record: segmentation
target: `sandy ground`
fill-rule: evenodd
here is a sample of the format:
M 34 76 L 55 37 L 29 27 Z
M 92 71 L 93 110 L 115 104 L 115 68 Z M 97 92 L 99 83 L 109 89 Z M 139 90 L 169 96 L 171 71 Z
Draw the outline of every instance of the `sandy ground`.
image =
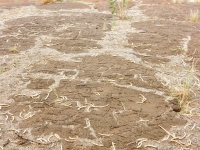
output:
M 175 4 L 169 0 L 149 0 L 133 1 L 129 3 L 128 20 L 119 20 L 116 15 L 112 15 L 109 9 L 109 3 L 105 0 L 86 0 L 77 2 L 70 1 L 37 6 L 35 2 L 7 3 L 1 0 L 0 9 L 0 128 L 0 149 L 19 150 L 44 150 L 48 149 L 53 150 L 134 150 L 138 149 L 143 150 L 176 150 L 185 149 L 196 150 L 200 149 L 200 113 L 199 109 L 200 87 L 199 76 L 200 64 L 199 60 L 200 56 L 199 48 L 200 44 L 200 22 L 191 22 L 189 14 L 191 10 L 200 9 L 200 3 L 189 3 Z M 180 98 L 186 95 L 188 99 L 180 106 Z M 180 93 L 178 97 L 174 96 L 173 92 Z

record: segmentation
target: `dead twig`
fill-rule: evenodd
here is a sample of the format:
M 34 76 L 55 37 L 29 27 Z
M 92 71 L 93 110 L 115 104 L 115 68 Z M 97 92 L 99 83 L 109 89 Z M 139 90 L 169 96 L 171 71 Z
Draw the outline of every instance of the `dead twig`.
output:
M 51 142 L 47 142 L 45 139 L 41 138 L 39 138 L 39 141 L 36 141 L 32 139 L 29 139 L 25 137 L 22 135 L 21 136 L 19 132 L 15 132 L 16 135 L 20 138 L 29 142 L 34 143 L 41 145 L 47 145 L 51 144 L 62 141 L 60 139 L 56 141 Z M 40 141 L 45 141 L 43 142 L 38 142 Z
M 142 101 L 141 102 L 137 102 L 137 104 L 141 104 L 145 102 L 147 100 L 145 96 L 141 94 L 140 93 L 140 97 Z

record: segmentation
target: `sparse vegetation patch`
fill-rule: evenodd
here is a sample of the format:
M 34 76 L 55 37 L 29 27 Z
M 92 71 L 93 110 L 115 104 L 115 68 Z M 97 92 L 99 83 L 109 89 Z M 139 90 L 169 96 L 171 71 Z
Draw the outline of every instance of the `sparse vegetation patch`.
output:
M 112 14 L 114 14 L 118 15 L 120 19 L 125 20 L 123 19 L 127 19 L 127 10 L 128 4 L 130 0 L 109 0 L 110 7 L 108 7 L 112 9 Z
M 182 0 L 173 0 L 173 3 L 177 4 L 182 3 Z
M 196 69 L 195 71 L 194 65 L 192 66 L 188 69 L 187 73 L 183 79 L 181 80 L 180 81 L 177 85 L 172 86 L 170 89 L 170 96 L 174 97 L 178 100 L 179 106 L 183 109 L 181 110 L 187 113 L 189 109 L 188 107 L 188 103 L 190 103 L 192 96 L 193 93 L 194 95 L 193 88 L 194 80 Z
M 199 17 L 199 10 L 198 9 L 196 10 L 191 10 L 190 13 L 190 20 L 193 22 L 197 22 Z

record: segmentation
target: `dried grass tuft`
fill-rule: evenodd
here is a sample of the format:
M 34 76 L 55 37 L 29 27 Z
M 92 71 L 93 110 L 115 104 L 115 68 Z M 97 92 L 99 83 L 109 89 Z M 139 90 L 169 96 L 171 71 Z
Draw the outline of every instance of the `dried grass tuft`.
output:
M 182 3 L 182 0 L 173 0 L 173 3 L 178 4 Z
M 197 22 L 199 17 L 199 10 L 198 9 L 196 10 L 191 10 L 190 13 L 190 20 L 193 22 Z
M 171 88 L 170 91 L 170 96 L 177 98 L 178 102 L 179 102 L 179 106 L 181 107 L 183 111 L 189 110 L 188 108 L 190 101 L 191 93 L 195 93 L 192 90 L 192 88 L 193 84 L 196 71 L 195 68 L 194 63 L 193 61 L 192 67 L 188 69 L 188 73 L 186 74 L 186 78 L 183 79 L 181 83 L 177 86 Z

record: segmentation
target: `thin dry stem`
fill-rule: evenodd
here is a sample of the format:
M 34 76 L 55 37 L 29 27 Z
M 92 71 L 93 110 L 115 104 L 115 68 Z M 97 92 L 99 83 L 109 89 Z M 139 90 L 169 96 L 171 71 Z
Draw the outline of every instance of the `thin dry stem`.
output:
M 191 10 L 190 13 L 190 20 L 193 22 L 197 22 L 199 17 L 199 10 L 198 9 L 196 10 Z

